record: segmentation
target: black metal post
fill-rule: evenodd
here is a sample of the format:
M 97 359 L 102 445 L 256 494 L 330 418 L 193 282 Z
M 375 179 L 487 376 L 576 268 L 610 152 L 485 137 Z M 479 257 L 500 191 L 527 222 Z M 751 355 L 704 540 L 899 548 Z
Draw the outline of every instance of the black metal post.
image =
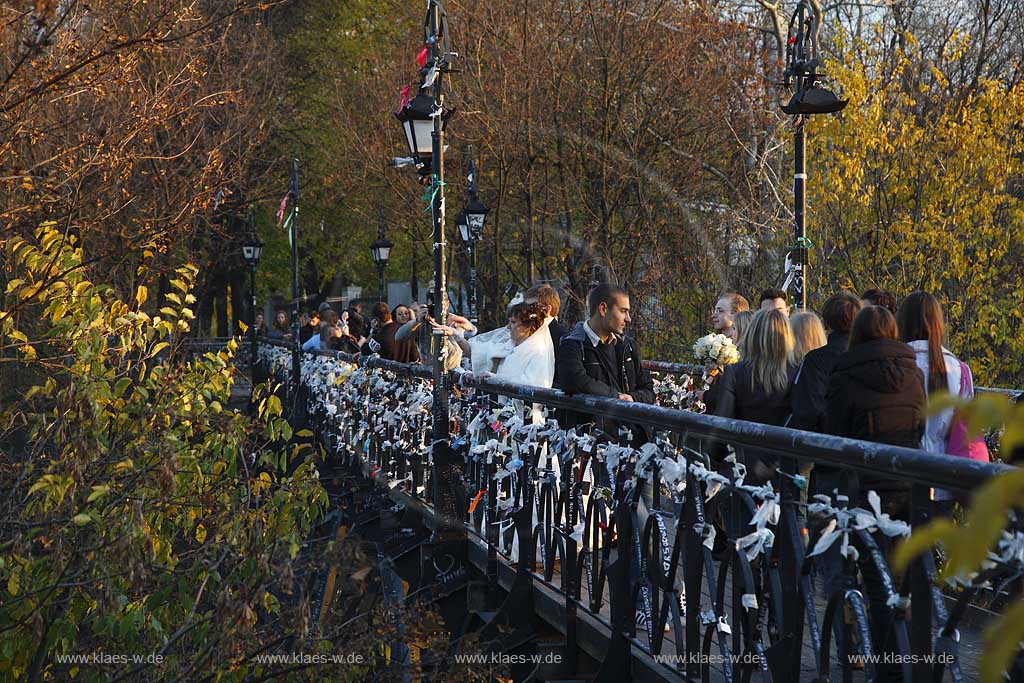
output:
M 794 275 L 792 283 L 793 289 L 793 312 L 807 308 L 807 240 L 805 211 L 806 207 L 805 193 L 807 179 L 805 157 L 806 148 L 805 117 L 800 117 L 797 122 L 794 138 L 794 214 L 795 244 L 792 253 L 792 266 Z
M 470 320 L 474 325 L 478 325 L 477 294 L 477 264 L 476 260 L 477 252 L 476 243 L 479 237 L 476 227 L 467 216 L 467 245 L 469 263 L 468 304 Z M 473 154 L 473 149 L 470 145 L 468 149 L 469 163 L 469 171 L 467 189 L 470 208 L 477 204 L 478 192 L 477 171 Z
M 290 231 L 291 251 L 293 312 L 292 319 L 292 371 L 293 391 L 298 392 L 300 384 L 300 368 L 301 352 L 299 322 L 300 312 L 300 295 L 299 280 L 297 223 L 299 214 L 298 193 L 298 160 L 293 158 L 291 169 L 290 192 L 293 203 L 293 215 L 290 224 Z
M 443 126 L 442 116 L 433 116 L 432 144 L 431 209 L 433 227 L 434 297 L 435 312 L 438 321 L 443 322 L 447 319 L 448 305 L 445 259 L 444 201 Z M 440 491 L 441 468 L 437 464 L 438 448 L 446 448 L 449 437 L 449 404 L 447 374 L 444 369 L 445 355 L 444 335 L 437 330 L 432 336 L 431 349 L 433 360 L 433 407 L 432 448 L 435 454 L 435 505 L 441 506 Z M 441 51 L 442 29 L 442 8 L 439 0 L 430 0 L 428 7 L 426 36 L 433 68 L 438 70 L 432 86 L 433 109 L 436 113 L 442 109 L 443 103 L 444 56 Z
M 255 287 L 256 285 L 256 266 L 254 262 L 250 266 L 250 292 L 251 296 L 250 317 L 251 364 L 251 369 L 250 369 L 253 387 L 255 386 L 255 374 L 257 362 L 257 332 L 255 322 L 256 318 L 257 300 Z
M 474 326 L 478 324 L 477 301 L 477 252 L 475 242 L 476 240 L 471 236 L 470 240 L 467 245 L 469 261 L 468 304 L 470 319 Z

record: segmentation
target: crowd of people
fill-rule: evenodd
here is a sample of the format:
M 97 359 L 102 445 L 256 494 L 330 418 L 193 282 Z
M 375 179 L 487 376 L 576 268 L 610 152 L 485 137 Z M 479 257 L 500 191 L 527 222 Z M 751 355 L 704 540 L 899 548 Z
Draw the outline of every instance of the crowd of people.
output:
M 827 299 L 820 312 L 800 311 L 792 316 L 787 292 L 769 288 L 760 293 L 755 310 L 740 292 L 722 292 L 710 314 L 711 329 L 732 339 L 739 351 L 740 361 L 727 367 L 702 398 L 710 414 L 944 453 L 954 410 L 927 415 L 928 396 L 943 392 L 969 398 L 973 392 L 969 368 L 944 347 L 945 325 L 939 300 L 925 292 L 914 292 L 900 302 L 889 292 L 871 288 L 859 297 L 843 291 Z M 445 338 L 451 367 L 462 365 L 478 373 L 492 373 L 511 382 L 561 389 L 569 394 L 591 394 L 631 401 L 653 402 L 653 382 L 642 365 L 639 344 L 625 332 L 631 321 L 629 294 L 614 284 L 594 286 L 587 299 L 587 318 L 570 329 L 560 322 L 561 299 L 555 287 L 541 282 L 513 301 L 507 309 L 508 325 L 482 334 L 464 317 L 450 312 L 443 322 L 436 321 L 432 304 L 397 305 L 391 310 L 384 302 L 373 303 L 367 316 L 358 301 L 340 312 L 327 302 L 302 317 L 299 334 L 303 349 L 333 349 L 414 364 L 428 357 L 431 333 Z M 865 481 L 858 488 L 873 488 L 882 495 L 885 511 L 906 519 L 907 491 L 891 481 Z M 832 468 L 820 467 L 812 474 L 811 493 L 829 493 L 843 482 Z M 257 316 L 257 331 L 272 338 L 291 340 L 288 312 L 279 310 L 269 330 L 263 330 L 262 316 Z M 747 470 L 763 480 L 773 474 L 776 463 L 753 457 Z M 935 490 L 935 510 L 944 514 L 952 505 L 952 494 Z M 605 423 L 606 431 L 621 427 Z
M 730 338 L 738 348 L 740 361 L 727 366 L 703 397 L 708 414 L 944 453 L 954 418 L 953 408 L 929 414 L 928 398 L 944 392 L 970 399 L 974 391 L 969 368 L 943 345 L 946 332 L 942 309 L 934 295 L 917 290 L 900 301 L 890 293 L 872 288 L 858 297 L 850 292 L 837 292 L 824 303 L 819 314 L 804 310 L 792 315 L 786 291 L 770 288 L 761 293 L 755 310 L 740 292 L 726 291 L 717 299 L 709 320 L 714 331 Z M 430 304 L 388 306 L 378 301 L 365 316 L 358 302 L 339 313 L 327 302 L 303 318 L 299 332 L 304 349 L 334 349 L 415 364 L 429 355 L 429 337 L 445 339 L 449 368 L 461 365 L 478 374 L 490 373 L 506 381 L 622 400 L 654 403 L 654 383 L 642 364 L 640 345 L 625 332 L 631 321 L 629 293 L 616 285 L 599 284 L 588 294 L 586 319 L 567 329 L 559 320 L 561 302 L 557 289 L 542 282 L 508 305 L 507 325 L 481 334 L 469 320 L 453 313 L 438 322 Z M 889 478 L 864 476 L 860 481 L 849 469 L 819 465 L 800 470 L 810 478 L 809 494 L 849 494 L 853 505 L 867 506 L 866 491 L 879 493 L 882 511 L 895 519 L 909 520 L 910 486 Z M 628 432 L 635 446 L 652 438 L 649 427 L 564 411 L 557 416 L 564 428 L 586 422 L 614 439 Z M 748 451 L 737 455 L 746 463 L 749 482 L 770 480 L 780 468 L 799 468 L 799 463 L 780 463 L 767 454 Z M 885 620 L 885 587 L 872 563 L 860 563 L 873 619 Z M 827 595 L 840 588 L 843 578 L 838 543 L 820 558 L 819 569 Z M 931 497 L 933 515 L 951 514 L 953 495 L 937 488 Z M 287 312 L 279 310 L 267 336 L 291 339 Z M 886 651 L 892 645 L 879 641 L 876 651 Z
M 775 289 L 764 292 L 749 326 L 732 332 L 739 346 L 741 361 L 727 369 L 706 397 L 709 411 L 717 415 L 923 450 L 939 454 L 954 453 L 950 441 L 955 414 L 951 407 L 936 413 L 928 411 L 929 398 L 943 393 L 968 399 L 974 395 L 970 368 L 944 346 L 946 332 L 942 307 L 934 295 L 917 290 L 900 301 L 890 292 L 872 289 L 859 296 L 840 291 L 824 302 L 820 319 L 814 312 L 801 312 L 790 318 L 784 294 Z M 868 508 L 867 492 L 878 493 L 882 511 L 895 519 L 910 520 L 910 484 L 880 475 L 859 477 L 850 469 L 816 464 L 810 474 L 809 494 L 848 495 L 852 505 Z M 873 624 L 888 624 L 886 583 L 867 553 L 862 553 L 859 566 Z M 833 544 L 817 562 L 825 595 L 831 595 L 844 584 L 839 544 Z M 720 297 L 712 322 L 724 334 L 747 309 L 746 300 L 731 292 Z M 933 488 L 930 503 L 931 516 L 950 516 L 953 508 L 953 494 Z M 875 652 L 893 651 L 893 631 L 880 627 L 873 630 Z M 773 475 L 778 462 L 748 462 L 748 468 L 764 479 Z M 890 549 L 887 536 L 875 538 L 884 554 Z M 884 680 L 897 680 L 899 671 L 879 672 Z M 837 643 L 841 625 L 835 623 Z

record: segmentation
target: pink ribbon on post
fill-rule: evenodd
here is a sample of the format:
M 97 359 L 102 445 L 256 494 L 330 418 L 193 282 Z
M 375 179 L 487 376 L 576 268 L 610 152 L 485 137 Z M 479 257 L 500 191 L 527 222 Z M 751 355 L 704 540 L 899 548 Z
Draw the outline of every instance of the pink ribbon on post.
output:
M 279 225 L 283 222 L 286 208 L 290 192 L 286 192 L 281 201 L 279 209 L 275 214 Z
M 400 113 L 406 106 L 409 103 L 412 86 L 410 85 L 405 85 L 400 92 L 400 104 L 396 113 Z

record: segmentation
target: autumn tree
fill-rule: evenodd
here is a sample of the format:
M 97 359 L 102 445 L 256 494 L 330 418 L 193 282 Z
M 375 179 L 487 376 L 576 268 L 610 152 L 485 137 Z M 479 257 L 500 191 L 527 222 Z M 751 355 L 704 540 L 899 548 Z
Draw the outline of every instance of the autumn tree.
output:
M 818 235 L 820 279 L 857 290 L 877 285 L 902 294 L 921 288 L 941 297 L 950 333 L 950 345 L 984 383 L 1021 383 L 1020 351 L 1024 347 L 1022 261 L 1024 242 L 1024 205 L 1016 183 L 1024 171 L 1020 160 L 1024 141 L 1019 123 L 1024 112 L 1024 92 L 1021 87 L 988 77 L 960 88 L 951 81 L 968 39 L 948 45 L 946 59 L 932 60 L 910 35 L 892 56 L 879 41 L 841 44 L 841 56 L 831 67 L 852 102 L 842 117 L 815 124 L 813 135 L 824 148 L 814 159 L 819 182 L 812 184 L 812 219 Z

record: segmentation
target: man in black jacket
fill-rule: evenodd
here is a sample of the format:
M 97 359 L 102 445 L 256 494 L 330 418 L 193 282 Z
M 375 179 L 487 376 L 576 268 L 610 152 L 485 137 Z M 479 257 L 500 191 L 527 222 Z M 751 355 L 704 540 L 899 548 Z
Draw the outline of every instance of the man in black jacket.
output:
M 532 286 L 525 294 L 524 303 L 540 303 L 547 308 L 546 315 L 552 318 L 548 326 L 553 346 L 557 354 L 561 338 L 568 334 L 569 330 L 559 322 L 558 317 L 560 309 L 560 297 L 557 290 L 549 284 L 542 283 Z M 562 389 L 557 364 L 556 365 L 553 380 L 553 388 Z
M 556 372 L 560 379 L 563 391 L 568 394 L 586 394 L 647 403 L 654 403 L 653 382 L 641 363 L 639 348 L 634 340 L 624 335 L 625 327 L 630 321 L 630 304 L 628 294 L 620 287 L 609 284 L 600 284 L 588 296 L 589 319 L 576 325 L 569 333 L 561 338 L 556 354 Z M 627 426 L 633 433 L 633 444 L 638 445 L 652 438 L 651 428 L 641 425 L 623 425 L 605 418 L 596 418 L 567 411 L 561 419 L 563 428 L 594 421 L 598 428 L 613 436 L 617 435 L 620 426 Z

